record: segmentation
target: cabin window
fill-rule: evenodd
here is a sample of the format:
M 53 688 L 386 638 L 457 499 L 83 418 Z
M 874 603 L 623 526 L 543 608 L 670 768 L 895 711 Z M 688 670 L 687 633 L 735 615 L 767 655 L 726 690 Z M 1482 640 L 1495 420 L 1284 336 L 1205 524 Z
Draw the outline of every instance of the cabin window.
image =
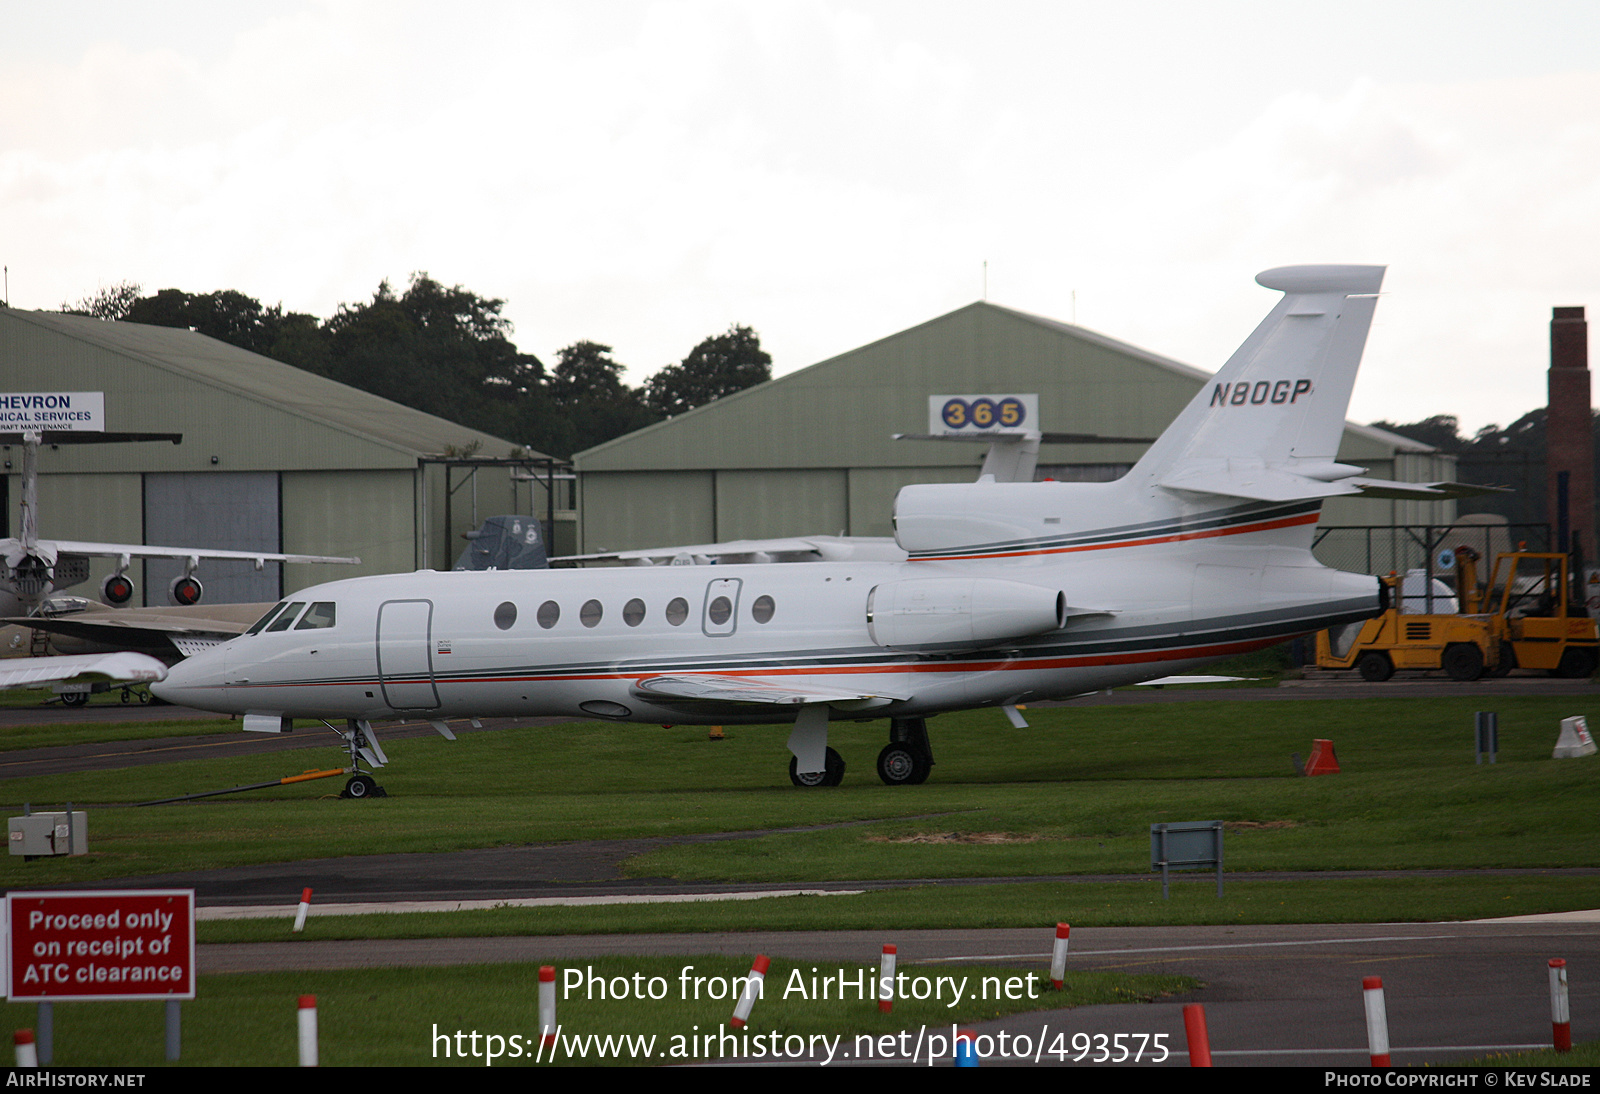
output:
M 285 602 L 280 602 L 275 605 L 244 633 L 248 635 L 254 635 L 261 631 L 285 606 Z
M 732 604 L 728 597 L 718 596 L 712 600 L 708 608 L 708 615 L 711 622 L 715 625 L 724 625 L 732 615 Z
M 678 626 L 684 623 L 688 616 L 689 609 L 687 601 L 680 597 L 670 601 L 665 610 L 666 619 L 672 626 Z
M 517 609 L 514 603 L 508 601 L 500 604 L 496 609 L 493 617 L 495 625 L 502 630 L 509 630 L 514 624 L 517 617 Z
M 290 604 L 277 619 L 266 629 L 268 633 L 286 631 L 305 606 L 305 602 L 295 602 Z
M 645 603 L 640 599 L 636 598 L 630 600 L 625 604 L 622 615 L 624 622 L 631 627 L 636 627 L 644 620 L 646 613 Z
M 590 600 L 585 602 L 580 610 L 580 621 L 585 627 L 590 628 L 596 627 L 601 621 L 603 616 L 603 605 L 597 600 Z
M 755 600 L 751 607 L 752 617 L 755 622 L 764 624 L 770 621 L 774 615 L 775 605 L 773 598 L 768 595 L 762 595 Z
M 542 628 L 547 629 L 554 628 L 560 617 L 560 606 L 554 601 L 546 601 L 541 605 L 536 614 L 537 621 Z
M 336 615 L 336 605 L 332 602 L 314 602 L 306 612 L 304 616 L 295 628 L 297 630 L 320 629 L 330 628 L 335 625 Z

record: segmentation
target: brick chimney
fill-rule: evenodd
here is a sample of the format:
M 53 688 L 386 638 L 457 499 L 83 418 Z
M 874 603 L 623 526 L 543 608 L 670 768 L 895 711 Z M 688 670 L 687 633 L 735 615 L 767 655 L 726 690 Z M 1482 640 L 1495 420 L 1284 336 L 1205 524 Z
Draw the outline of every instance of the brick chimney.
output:
M 1548 377 L 1547 443 L 1548 515 L 1557 540 L 1553 547 L 1561 552 L 1571 549 L 1570 537 L 1562 538 L 1561 481 L 1566 480 L 1566 529 L 1580 534 L 1586 559 L 1599 558 L 1595 536 L 1591 391 L 1587 346 L 1587 326 L 1584 307 L 1554 307 L 1550 331 L 1550 366 Z

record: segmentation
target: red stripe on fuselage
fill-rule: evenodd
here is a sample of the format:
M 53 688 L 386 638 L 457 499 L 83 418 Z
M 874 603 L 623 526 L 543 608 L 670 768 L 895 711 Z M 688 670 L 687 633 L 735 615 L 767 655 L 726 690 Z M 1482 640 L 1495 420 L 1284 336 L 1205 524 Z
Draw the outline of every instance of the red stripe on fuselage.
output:
M 909 561 L 945 561 L 1004 558 L 1071 553 L 1168 543 L 1256 532 L 1316 523 L 1320 518 L 1320 510 L 1307 514 L 1232 527 L 1094 544 L 958 555 L 942 555 L 934 557 L 912 555 Z

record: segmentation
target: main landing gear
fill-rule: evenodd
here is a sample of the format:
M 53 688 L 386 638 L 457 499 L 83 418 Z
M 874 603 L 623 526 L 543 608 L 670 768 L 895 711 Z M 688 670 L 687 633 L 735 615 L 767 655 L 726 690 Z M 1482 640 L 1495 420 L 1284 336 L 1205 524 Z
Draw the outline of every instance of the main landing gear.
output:
M 883 783 L 890 786 L 919 785 L 926 781 L 934 763 L 926 728 L 926 720 L 922 718 L 890 719 L 890 743 L 880 751 L 877 761 L 878 774 Z
M 796 754 L 789 762 L 789 778 L 796 787 L 829 787 L 841 785 L 845 770 L 845 761 L 835 749 L 825 746 L 826 708 L 819 705 L 813 712 L 803 712 L 790 739 L 790 748 Z M 890 741 L 877 756 L 877 772 L 883 783 L 890 786 L 917 785 L 926 782 L 934 763 L 924 718 L 896 718 L 890 720 Z M 802 771 L 799 757 L 806 749 L 821 749 L 821 770 Z M 813 765 L 817 762 L 817 751 L 807 752 Z

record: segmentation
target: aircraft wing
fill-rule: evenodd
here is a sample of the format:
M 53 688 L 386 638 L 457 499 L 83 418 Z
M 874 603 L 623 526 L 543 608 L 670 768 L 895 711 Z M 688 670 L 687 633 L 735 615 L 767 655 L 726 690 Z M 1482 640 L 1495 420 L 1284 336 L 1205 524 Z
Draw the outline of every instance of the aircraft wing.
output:
M 708 544 L 687 545 L 558 557 L 551 562 L 617 561 L 629 565 L 678 565 L 827 561 L 905 561 L 906 553 L 890 537 L 854 537 L 825 535 L 752 540 L 739 540 Z
M 788 707 L 792 708 L 810 704 L 829 704 L 866 710 L 910 697 L 908 693 L 867 692 L 858 689 L 826 687 L 758 677 L 735 677 L 697 674 L 677 676 L 659 676 L 642 679 L 631 688 L 632 693 L 641 699 L 681 704 L 685 702 Z
M 107 681 L 113 683 L 138 683 L 160 681 L 166 677 L 166 666 L 153 657 L 133 652 L 32 658 L 22 658 L 0 663 L 0 688 L 32 687 L 47 684 Z
M 268 562 L 346 564 L 359 564 L 360 558 L 196 548 L 100 543 L 58 540 L 41 541 L 41 546 L 49 546 L 59 553 L 85 555 L 94 557 L 187 560 L 217 560 L 252 561 L 258 570 Z

